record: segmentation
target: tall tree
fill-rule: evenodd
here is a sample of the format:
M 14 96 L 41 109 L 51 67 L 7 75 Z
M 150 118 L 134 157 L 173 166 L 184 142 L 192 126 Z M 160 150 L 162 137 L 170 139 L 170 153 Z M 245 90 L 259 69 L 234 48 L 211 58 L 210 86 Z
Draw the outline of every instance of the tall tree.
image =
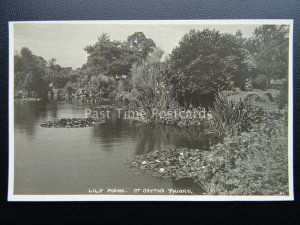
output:
M 34 55 L 28 48 L 24 47 L 21 50 L 20 54 L 15 55 L 14 58 L 15 85 L 15 90 L 20 90 L 35 91 L 39 97 L 45 97 L 47 90 L 45 82 L 43 78 L 45 73 L 46 61 L 41 57 Z
M 128 74 L 130 70 L 130 66 L 128 60 L 125 56 L 127 55 L 125 51 L 129 50 L 124 47 L 124 43 L 117 41 L 111 41 L 109 36 L 106 34 L 102 34 L 98 39 L 98 41 L 92 46 L 87 46 L 85 49 L 88 54 L 88 60 L 87 58 L 86 68 L 89 68 L 91 77 L 92 75 L 96 76 L 99 74 L 103 74 L 107 76 L 111 76 L 113 77 L 117 75 Z
M 253 60 L 254 65 L 258 71 L 258 73 L 266 75 L 270 79 L 278 79 L 287 78 L 288 74 L 288 68 L 289 32 L 289 26 L 285 25 L 263 25 L 255 29 L 253 36 L 248 40 L 247 45 Z
M 143 32 L 135 32 L 135 33 L 127 37 L 127 44 L 133 51 L 134 56 L 133 56 L 135 61 L 140 62 L 145 59 L 146 59 L 149 53 L 153 51 L 151 50 L 156 47 L 156 45 L 152 39 L 146 37 Z
M 241 44 L 236 35 L 226 34 L 222 34 L 215 30 L 205 29 L 201 31 L 192 30 L 182 37 L 178 47 L 174 48 L 169 58 L 168 63 L 167 75 L 169 83 L 172 85 L 174 97 L 178 100 L 180 104 L 188 106 L 190 104 L 208 106 L 213 100 L 216 92 L 233 87 L 235 75 L 242 73 L 242 68 L 244 68 L 244 60 L 245 56 Z
M 85 68 L 89 68 L 90 77 L 92 75 L 96 76 L 99 74 L 103 74 L 107 76 L 112 76 L 112 77 L 124 75 L 129 75 L 132 64 L 136 62 L 140 62 L 145 59 L 149 53 L 155 45 L 152 39 L 147 39 L 142 32 L 137 32 L 132 35 L 128 37 L 127 41 L 123 42 L 119 41 L 112 41 L 107 34 L 103 34 L 99 37 L 97 42 L 93 45 L 85 47 L 85 50 L 88 54 L 88 59 Z

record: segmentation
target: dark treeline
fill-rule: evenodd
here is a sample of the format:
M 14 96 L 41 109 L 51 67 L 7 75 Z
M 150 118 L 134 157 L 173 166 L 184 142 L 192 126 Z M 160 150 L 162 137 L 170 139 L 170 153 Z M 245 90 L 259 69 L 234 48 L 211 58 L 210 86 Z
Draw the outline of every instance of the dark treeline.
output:
M 288 26 L 278 25 L 263 25 L 255 29 L 251 38 L 244 38 L 240 30 L 236 34 L 220 33 L 219 31 L 206 29 L 202 30 L 192 30 L 183 36 L 180 42 L 166 58 L 162 60 L 163 51 L 158 48 L 153 40 L 148 38 L 141 32 L 137 32 L 128 37 L 126 41 L 114 41 L 106 34 L 102 34 L 95 44 L 88 46 L 84 49 L 88 54 L 87 61 L 81 68 L 75 69 L 58 65 L 54 59 L 47 61 L 41 57 L 33 54 L 28 48 L 24 47 L 20 52 L 14 56 L 15 88 L 16 92 L 25 90 L 35 92 L 38 97 L 45 98 L 50 88 L 50 84 L 70 96 L 75 95 L 80 88 L 92 98 L 106 98 L 135 104 L 142 107 L 151 107 L 155 104 L 166 105 L 175 102 L 182 106 L 194 106 L 210 104 L 218 91 L 227 90 L 238 87 L 243 90 L 249 81 L 257 88 L 264 88 L 268 86 L 271 79 L 288 79 L 288 59 L 289 33 Z
M 53 83 L 55 87 L 60 88 L 64 88 L 67 82 L 77 82 L 79 75 L 79 70 L 74 70 L 70 67 L 63 67 L 57 64 L 55 59 L 51 59 L 50 61 L 47 61 L 42 57 L 34 55 L 28 48 L 24 47 L 21 50 L 20 54 L 16 54 L 14 57 L 14 64 L 15 94 L 20 91 L 24 90 L 30 92 L 32 91 L 36 93 L 38 97 L 46 98 L 50 83 Z

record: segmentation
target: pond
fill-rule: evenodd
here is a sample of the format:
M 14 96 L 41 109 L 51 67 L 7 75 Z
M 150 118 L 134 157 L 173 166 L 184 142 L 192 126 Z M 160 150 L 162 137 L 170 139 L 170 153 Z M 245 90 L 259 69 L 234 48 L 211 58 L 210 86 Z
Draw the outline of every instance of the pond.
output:
M 175 147 L 187 147 L 208 150 L 212 141 L 211 136 L 201 131 L 190 129 L 181 129 L 172 127 L 154 126 L 140 126 L 134 125 L 128 120 L 113 116 L 103 124 L 94 127 L 80 128 L 44 128 L 39 125 L 50 120 L 65 118 L 85 117 L 86 110 L 90 105 L 67 103 L 63 102 L 15 104 L 15 143 L 14 194 L 50 195 L 71 194 L 89 194 L 90 189 L 121 188 L 126 190 L 126 194 L 131 194 L 134 188 L 190 189 L 197 194 L 202 194 L 201 188 L 190 179 L 176 180 L 172 178 L 159 178 L 143 173 L 136 173 L 124 167 L 124 161 L 131 159 L 135 156 L 155 150 L 159 151 Z

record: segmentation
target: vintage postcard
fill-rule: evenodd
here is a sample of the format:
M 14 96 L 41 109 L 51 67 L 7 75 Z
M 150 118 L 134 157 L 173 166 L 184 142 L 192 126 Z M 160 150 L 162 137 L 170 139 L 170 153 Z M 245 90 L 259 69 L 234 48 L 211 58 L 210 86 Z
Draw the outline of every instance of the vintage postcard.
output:
M 8 201 L 278 201 L 293 200 L 293 70 L 293 20 L 143 20 L 137 21 L 19 21 L 9 23 L 9 179 Z

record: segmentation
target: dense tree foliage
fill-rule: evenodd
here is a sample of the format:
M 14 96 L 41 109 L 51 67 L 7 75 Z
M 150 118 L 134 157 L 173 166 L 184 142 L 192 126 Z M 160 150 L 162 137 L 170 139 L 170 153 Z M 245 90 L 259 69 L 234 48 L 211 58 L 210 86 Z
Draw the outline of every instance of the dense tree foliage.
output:
M 38 97 L 44 97 L 47 91 L 46 87 L 46 83 L 43 78 L 45 74 L 45 69 L 47 62 L 41 57 L 35 55 L 27 48 L 22 48 L 20 54 L 15 55 L 14 58 L 15 63 L 14 65 L 15 81 L 14 86 L 15 84 L 15 90 L 17 91 L 21 90 L 34 91 L 37 93 Z
M 244 88 L 246 80 L 250 77 L 258 88 L 266 88 L 271 78 L 276 79 L 287 78 L 288 70 L 288 26 L 264 25 L 255 29 L 253 35 L 247 39 L 238 30 L 236 34 L 220 33 L 219 31 L 206 29 L 200 30 L 192 30 L 183 36 L 180 42 L 166 58 L 162 61 L 162 51 L 157 48 L 153 40 L 147 37 L 141 32 L 137 32 L 131 35 L 124 41 L 111 40 L 108 34 L 102 34 L 94 44 L 86 47 L 85 50 L 88 54 L 86 63 L 82 67 L 75 70 L 69 67 L 63 67 L 56 63 L 55 58 L 47 61 L 41 57 L 35 55 L 27 48 L 23 48 L 20 53 L 14 56 L 15 82 L 16 90 L 23 90 L 34 91 L 40 96 L 45 96 L 50 82 L 55 87 L 60 89 L 64 88 L 66 93 L 74 93 L 79 87 L 92 96 L 123 100 L 135 99 L 142 102 L 146 100 L 153 101 L 157 88 L 163 86 L 165 91 L 181 105 L 187 107 L 191 105 L 196 106 L 209 106 L 215 98 L 216 92 L 237 87 Z
M 147 57 L 148 53 L 151 52 L 153 47 L 155 47 L 155 44 L 152 39 L 147 39 L 144 34 L 140 32 L 137 32 L 132 35 L 128 37 L 127 41 L 123 42 L 119 41 L 112 41 L 107 34 L 103 34 L 99 37 L 97 42 L 91 46 L 87 46 L 85 49 L 88 54 L 87 62 L 83 69 L 88 69 L 90 75 L 95 75 L 102 74 L 106 76 L 112 76 L 112 77 L 124 75 L 129 75 L 132 64 L 136 62 L 140 62 Z
M 23 90 L 36 92 L 39 97 L 45 98 L 48 90 L 50 82 L 56 88 L 62 88 L 66 85 L 68 81 L 72 82 L 76 82 L 79 75 L 78 71 L 73 71 L 71 67 L 63 67 L 57 64 L 55 59 L 51 59 L 48 63 L 44 58 L 34 55 L 28 48 L 24 47 L 20 50 L 20 54 L 16 54 L 14 57 L 15 86 L 15 90 L 19 91 Z
M 74 71 L 73 70 L 71 67 L 63 67 L 58 64 L 56 64 L 56 60 L 55 59 L 51 59 L 48 63 L 46 68 L 45 69 L 45 81 L 48 83 L 53 83 L 53 85 L 57 88 L 62 88 L 66 85 L 68 81 L 75 82 L 76 82 L 79 76 L 79 74 Z
M 148 55 L 152 50 L 152 49 L 156 47 L 156 45 L 152 39 L 147 39 L 143 32 L 136 32 L 132 35 L 130 35 L 127 39 L 127 44 L 126 42 L 127 47 L 128 47 L 132 49 L 134 55 L 133 56 L 135 62 L 140 62 L 145 59 L 146 59 Z
M 90 76 L 95 75 L 102 74 L 110 76 L 121 75 L 124 73 L 128 73 L 130 69 L 129 58 L 125 56 L 129 55 L 129 49 L 125 48 L 124 43 L 117 41 L 111 41 L 107 34 L 102 34 L 98 39 L 98 41 L 92 46 L 87 46 L 85 49 L 88 55 L 86 66 L 82 69 L 87 68 Z
M 98 88 L 103 92 L 103 96 L 107 97 L 112 94 L 115 90 L 120 77 L 125 76 L 130 80 L 131 73 L 130 71 L 133 65 L 142 63 L 155 46 L 154 41 L 145 37 L 145 35 L 141 32 L 137 32 L 127 38 L 127 40 L 123 42 L 119 41 L 112 41 L 107 34 L 102 34 L 94 45 L 88 46 L 85 49 L 88 54 L 87 63 L 82 66 L 81 73 L 81 81 L 83 85 L 94 84 L 97 77 L 101 74 L 101 79 L 99 81 Z
M 233 78 L 244 72 L 246 66 L 244 62 L 245 52 L 242 47 L 242 43 L 238 36 L 229 34 L 221 34 L 219 31 L 205 29 L 201 31 L 192 30 L 182 38 L 178 46 L 173 50 L 168 63 L 169 68 L 167 74 L 170 84 L 173 85 L 173 93 L 176 99 L 182 104 L 189 105 L 189 104 L 198 105 L 200 104 L 205 105 L 214 99 L 214 94 L 220 90 L 229 89 L 234 85 Z
M 289 30 L 288 26 L 284 25 L 263 25 L 255 29 L 253 36 L 248 40 L 247 45 L 253 60 L 255 66 L 259 73 L 266 75 L 270 79 L 280 79 L 287 78 L 288 74 L 288 61 L 289 35 Z
M 136 32 L 127 38 L 125 42 L 117 41 L 112 41 L 107 34 L 102 34 L 94 45 L 88 46 L 84 49 L 88 53 L 87 62 L 79 69 L 74 70 L 70 67 L 63 67 L 56 63 L 56 59 L 52 59 L 48 62 L 41 57 L 35 55 L 27 48 L 22 48 L 21 53 L 15 55 L 14 59 L 15 63 L 15 82 L 16 90 L 21 90 L 36 91 L 39 96 L 45 97 L 50 83 L 56 88 L 65 88 L 69 90 L 65 93 L 71 93 L 71 87 L 79 87 L 84 88 L 86 92 L 90 92 L 94 95 L 99 95 L 103 97 L 107 97 L 112 93 L 116 92 L 117 83 L 122 76 L 122 82 L 128 86 L 133 86 L 127 84 L 131 79 L 131 69 L 134 64 L 139 65 L 145 60 L 156 45 L 152 39 L 147 39 L 142 32 Z M 72 84 L 77 82 L 77 85 Z

